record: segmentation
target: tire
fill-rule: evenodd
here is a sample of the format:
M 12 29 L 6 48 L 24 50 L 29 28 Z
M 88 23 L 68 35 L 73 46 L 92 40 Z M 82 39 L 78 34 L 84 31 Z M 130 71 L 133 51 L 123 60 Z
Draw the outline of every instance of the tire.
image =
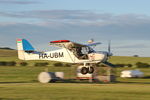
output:
M 88 73 L 92 74 L 94 72 L 94 68 L 93 67 L 89 67 L 88 69 Z
M 88 68 L 84 67 L 81 68 L 81 73 L 83 74 L 87 74 L 88 72 Z

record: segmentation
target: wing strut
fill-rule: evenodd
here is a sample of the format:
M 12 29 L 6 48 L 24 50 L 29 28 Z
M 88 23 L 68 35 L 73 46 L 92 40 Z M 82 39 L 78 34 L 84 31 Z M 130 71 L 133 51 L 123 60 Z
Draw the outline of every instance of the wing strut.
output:
M 75 63 L 75 62 L 68 51 L 68 50 L 65 46 L 64 44 L 64 46 L 69 56 L 73 63 Z

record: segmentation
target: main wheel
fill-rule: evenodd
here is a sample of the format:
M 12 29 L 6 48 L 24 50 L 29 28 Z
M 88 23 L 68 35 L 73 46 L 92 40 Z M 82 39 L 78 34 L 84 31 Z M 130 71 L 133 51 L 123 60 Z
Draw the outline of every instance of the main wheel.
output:
M 89 72 L 91 75 L 94 71 L 94 67 L 89 67 Z
M 88 69 L 88 73 L 90 73 L 90 74 L 94 72 L 94 68 L 93 67 L 89 67 Z
M 83 74 L 87 74 L 88 72 L 88 68 L 84 67 L 81 68 L 81 73 Z

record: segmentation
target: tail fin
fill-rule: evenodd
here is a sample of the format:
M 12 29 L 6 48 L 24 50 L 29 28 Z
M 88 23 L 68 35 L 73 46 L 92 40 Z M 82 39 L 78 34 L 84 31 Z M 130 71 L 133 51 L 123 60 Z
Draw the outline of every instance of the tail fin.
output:
M 34 50 L 34 49 L 30 43 L 25 39 L 17 39 L 17 43 L 18 53 L 18 58 L 22 60 L 25 60 L 25 56 L 24 53 L 27 52 L 33 52 Z

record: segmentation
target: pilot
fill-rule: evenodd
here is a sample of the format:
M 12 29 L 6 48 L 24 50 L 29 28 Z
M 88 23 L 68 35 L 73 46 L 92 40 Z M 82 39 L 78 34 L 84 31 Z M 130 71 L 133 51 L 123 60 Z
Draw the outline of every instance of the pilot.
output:
M 81 53 L 82 48 L 81 47 L 77 47 L 79 48 L 76 48 L 77 55 L 80 57 L 83 56 L 82 51 Z
M 87 55 L 82 53 L 82 47 L 73 47 L 73 46 L 70 48 L 68 49 L 73 52 L 77 58 L 82 59 L 87 59 Z

